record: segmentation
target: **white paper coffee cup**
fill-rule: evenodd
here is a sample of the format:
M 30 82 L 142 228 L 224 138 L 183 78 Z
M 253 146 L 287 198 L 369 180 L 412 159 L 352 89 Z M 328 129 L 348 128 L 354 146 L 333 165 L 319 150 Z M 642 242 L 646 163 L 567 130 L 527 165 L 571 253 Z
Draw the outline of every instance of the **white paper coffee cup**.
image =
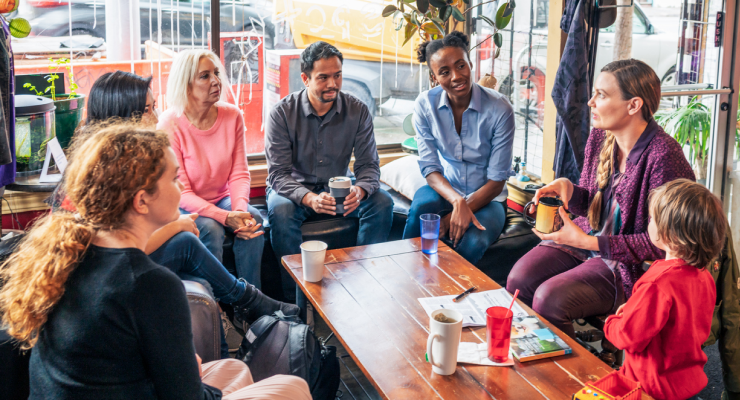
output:
M 308 241 L 301 244 L 301 249 L 303 273 L 303 280 L 309 282 L 318 282 L 322 280 L 324 267 L 324 263 L 327 246 L 326 243 L 319 241 Z

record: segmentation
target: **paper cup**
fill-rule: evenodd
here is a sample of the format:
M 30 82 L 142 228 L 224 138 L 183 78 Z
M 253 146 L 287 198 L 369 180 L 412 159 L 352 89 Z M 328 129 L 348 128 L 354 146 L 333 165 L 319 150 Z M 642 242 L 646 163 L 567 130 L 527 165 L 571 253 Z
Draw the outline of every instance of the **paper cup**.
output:
M 325 255 L 327 247 L 326 243 L 319 241 L 308 241 L 301 244 L 301 249 L 303 272 L 303 280 L 309 282 L 318 282 L 322 280 L 323 274 Z

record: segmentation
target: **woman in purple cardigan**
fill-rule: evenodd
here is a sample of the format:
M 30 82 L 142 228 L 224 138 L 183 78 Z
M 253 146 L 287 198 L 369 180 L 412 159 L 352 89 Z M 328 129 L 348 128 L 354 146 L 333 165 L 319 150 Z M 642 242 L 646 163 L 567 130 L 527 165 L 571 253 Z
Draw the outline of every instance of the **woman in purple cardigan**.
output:
M 648 197 L 651 190 L 678 178 L 696 179 L 678 142 L 665 133 L 652 117 L 660 102 L 660 81 L 654 71 L 642 61 L 631 59 L 612 62 L 604 67 L 594 84 L 594 95 L 588 103 L 592 109 L 593 129 L 587 142 L 580 186 L 564 178 L 559 178 L 536 192 L 534 199 L 536 204 L 542 196 L 559 196 L 569 212 L 578 216 L 571 222 L 562 206 L 559 210 L 565 224 L 559 231 L 549 234 L 535 233 L 544 241 L 518 261 L 508 277 L 507 288 L 510 292 L 520 289 L 520 299 L 573 338 L 572 320 L 613 312 L 630 297 L 633 285 L 643 273 L 642 262 L 664 258 L 664 253 L 652 244 L 647 233 L 648 219 Z

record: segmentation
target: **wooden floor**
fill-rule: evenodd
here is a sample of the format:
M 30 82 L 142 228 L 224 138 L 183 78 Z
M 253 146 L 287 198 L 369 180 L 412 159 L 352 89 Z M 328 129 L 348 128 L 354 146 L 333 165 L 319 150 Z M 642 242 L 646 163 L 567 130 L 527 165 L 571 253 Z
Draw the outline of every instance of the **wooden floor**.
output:
M 341 377 L 341 381 L 337 397 L 342 400 L 380 400 L 382 399 L 376 390 L 344 348 L 338 339 L 332 338 L 326 345 L 332 345 L 337 347 L 337 355 L 340 361 Z M 332 332 L 328 326 L 318 313 L 314 312 L 315 324 L 314 329 L 317 337 L 326 337 Z

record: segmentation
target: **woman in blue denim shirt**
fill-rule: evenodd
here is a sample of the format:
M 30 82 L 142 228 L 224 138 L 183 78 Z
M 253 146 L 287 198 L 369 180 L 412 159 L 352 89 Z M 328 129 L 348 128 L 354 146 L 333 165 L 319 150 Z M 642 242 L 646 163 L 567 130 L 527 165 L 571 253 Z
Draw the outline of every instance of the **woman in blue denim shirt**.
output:
M 474 83 L 471 78 L 471 65 L 468 54 L 469 41 L 467 36 L 459 32 L 452 32 L 442 39 L 422 43 L 417 51 L 419 61 L 428 63 L 432 80 L 436 87 L 419 95 L 415 103 L 414 123 L 420 159 L 419 166 L 428 184 L 418 190 L 414 197 L 404 232 L 404 238 L 420 237 L 420 215 L 434 212 L 443 216 L 440 225 L 440 237 L 447 237 L 457 252 L 473 264 L 480 260 L 487 248 L 499 237 L 505 223 L 506 179 L 511 176 L 512 150 L 515 126 L 513 109 L 507 99 L 499 93 Z

